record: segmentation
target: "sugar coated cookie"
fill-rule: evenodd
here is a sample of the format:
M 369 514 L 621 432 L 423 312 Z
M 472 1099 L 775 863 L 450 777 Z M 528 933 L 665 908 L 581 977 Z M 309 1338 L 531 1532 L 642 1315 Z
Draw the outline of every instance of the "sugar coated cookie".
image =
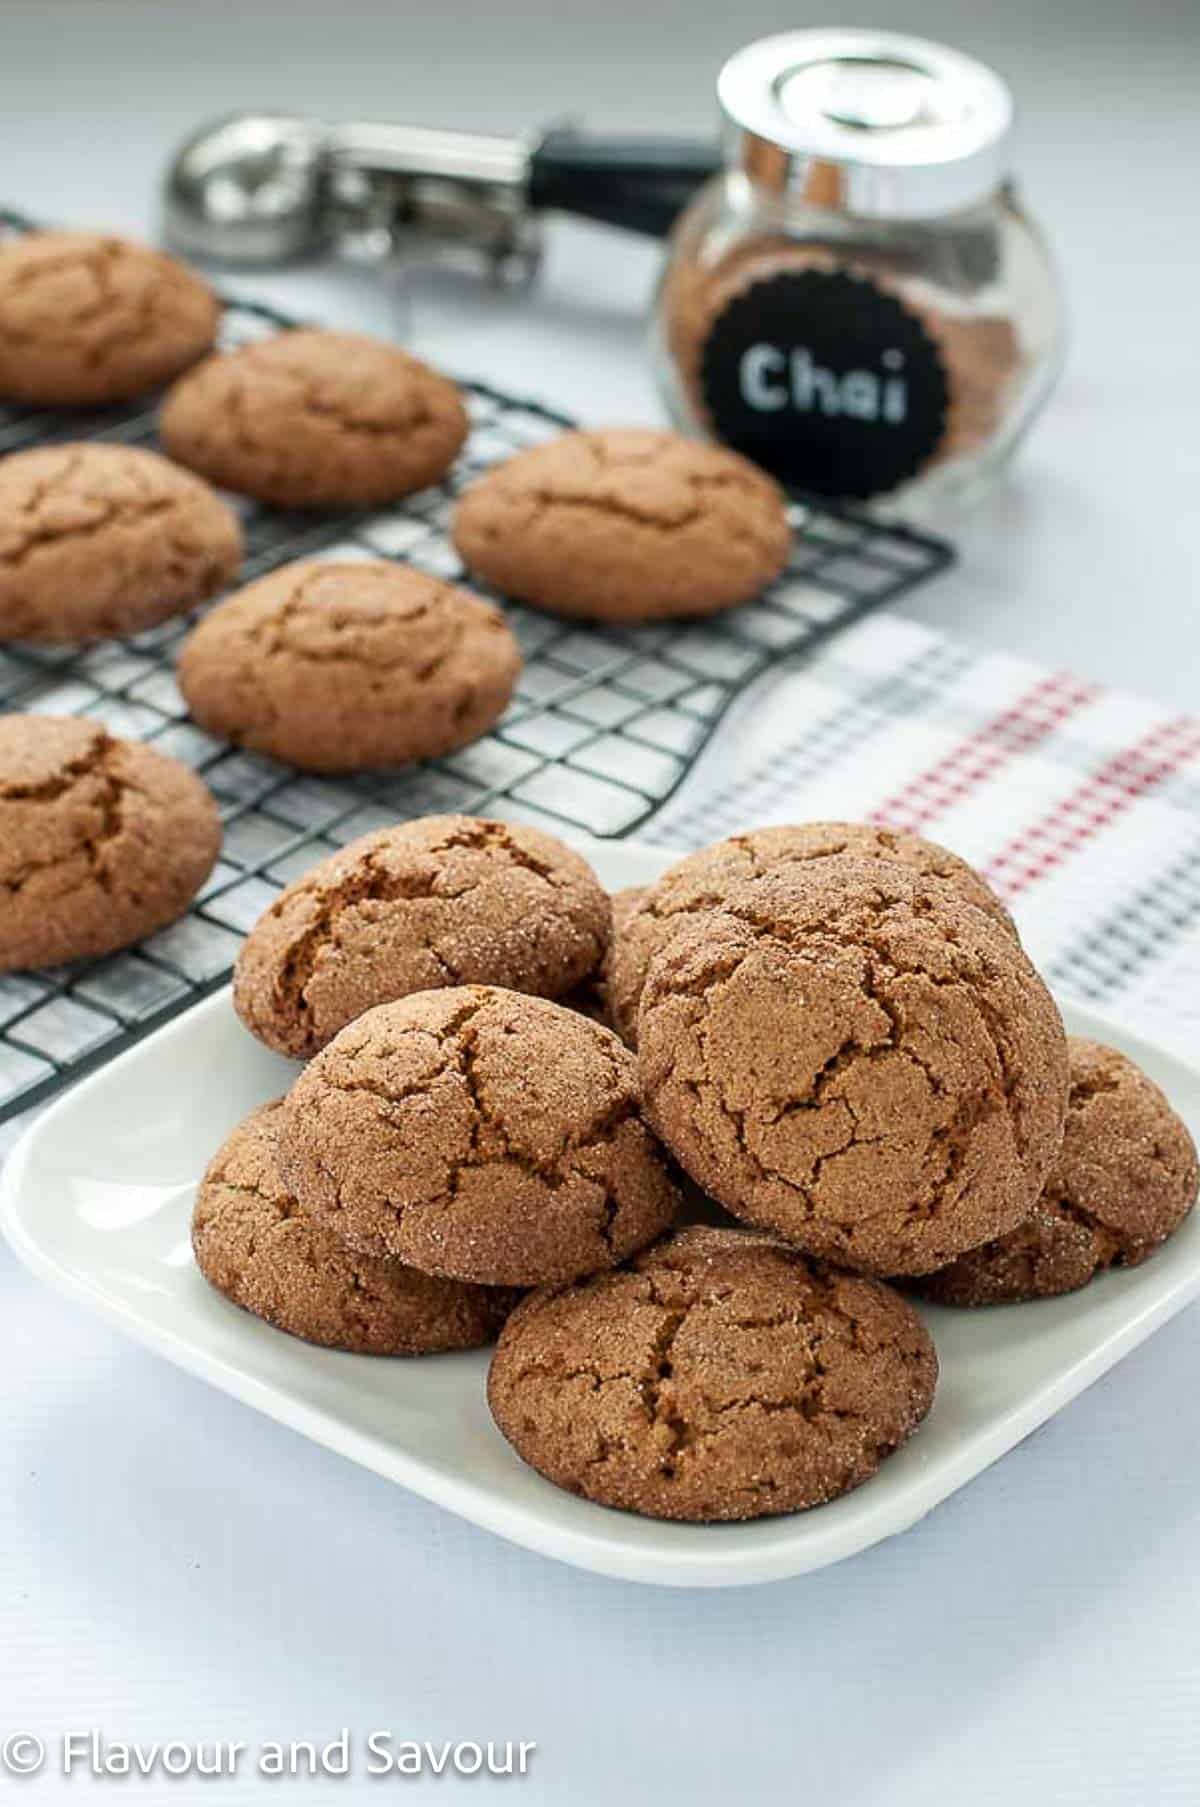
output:
M 236 1127 L 212 1161 L 199 1187 L 193 1215 L 192 1242 L 198 1267 L 207 1280 L 234 1303 L 286 1332 L 324 1346 L 372 1355 L 412 1355 L 478 1347 L 492 1340 L 518 1295 L 510 1290 L 475 1286 L 422 1274 L 398 1261 L 359 1255 L 304 1217 L 278 1172 L 278 1140 L 282 1099 L 261 1107 Z
M 479 738 L 504 713 L 522 665 L 518 643 L 499 611 L 478 597 L 409 567 L 382 561 L 332 563 L 312 561 L 290 564 L 247 586 L 208 614 L 185 643 L 179 662 L 179 684 L 195 720 L 213 734 L 307 770 L 333 772 L 397 765 L 450 752 Z
M 362 836 L 288 886 L 255 925 L 240 951 L 234 979 L 234 1006 L 251 1033 L 282 1053 L 305 1058 L 324 1046 L 346 1023 L 374 1005 L 430 988 L 482 982 L 551 997 L 563 997 L 596 969 L 608 943 L 610 912 L 608 897 L 587 862 L 554 838 L 530 827 L 461 816 L 427 817 Z
M 48 231 L 23 234 L 0 246 L 0 399 L 37 406 L 95 406 L 126 401 L 169 382 L 212 349 L 221 311 L 215 294 L 195 273 L 169 255 L 119 237 L 89 232 Z
M 681 922 L 720 905 L 733 888 L 749 879 L 837 855 L 896 861 L 926 878 L 941 880 L 1016 934 L 1007 910 L 982 878 L 966 862 L 939 845 L 914 834 L 868 824 L 821 821 L 747 831 L 686 856 L 646 888 L 614 937 L 609 959 L 609 1003 L 613 1025 L 630 1046 L 636 1046 L 638 1007 L 649 963 Z
M 926 1273 L 1027 1218 L 1059 1152 L 1067 1098 L 1067 1051 L 1059 1012 L 1019 944 L 1001 924 L 901 865 L 836 856 L 744 883 L 717 909 L 683 924 L 651 963 L 639 1014 L 640 1065 L 647 1116 L 693 1179 L 739 1217 L 775 1231 L 810 1252 L 876 1274 Z
M 454 540 L 469 569 L 500 592 L 560 615 L 608 621 L 642 621 L 711 614 L 750 600 L 779 574 L 788 559 L 791 540 L 784 495 L 770 478 L 737 454 L 662 430 L 574 431 L 517 455 L 476 481 L 459 502 L 453 525 Z
M 1198 1184 L 1197 1153 L 1190 1132 L 1159 1089 L 1130 1059 L 1108 1046 L 1069 1037 L 1070 1091 L 1063 1147 L 1033 1213 L 1012 1232 L 969 1252 L 920 1283 L 924 1295 L 941 1303 L 968 1306 L 1006 1303 L 1065 1294 L 1085 1285 L 1102 1269 L 1140 1264 L 1176 1230 L 1195 1204 Z
M 620 1271 L 530 1295 L 507 1322 L 491 1364 L 488 1393 L 493 1418 L 520 1456 L 556 1485 L 600 1503 L 659 1518 L 703 1521 L 748 1519 L 816 1506 L 865 1482 L 915 1430 L 932 1403 L 938 1370 L 934 1345 L 914 1309 L 892 1289 L 876 1281 L 839 1272 L 768 1239 L 741 1231 L 692 1226 L 665 1238 Z
M 242 556 L 242 535 L 236 516 L 204 483 L 153 452 L 121 445 L 91 443 L 59 445 L 17 453 L 0 460 L 0 639 L 51 642 L 83 641 L 137 633 L 193 606 L 220 591 L 235 575 Z
M 204 784 L 182 764 L 144 744 L 113 738 L 100 723 L 83 718 L 0 715 L 0 971 L 29 969 L 104 954 L 138 940 L 181 915 L 211 870 L 222 834 L 216 805 Z
M 636 1063 L 612 1032 L 552 1002 L 490 987 L 467 987 L 420 993 L 370 1011 L 346 1027 L 304 1071 L 287 1097 L 281 1146 L 281 1174 L 313 1219 L 368 1253 L 395 1255 L 426 1271 L 489 1284 L 524 1286 L 611 1267 L 666 1228 L 678 1203 L 660 1151 L 639 1115 Z
M 362 335 L 314 329 L 297 329 L 209 358 L 171 389 L 162 412 L 161 436 L 170 455 L 218 485 L 279 506 L 300 509 L 338 509 L 380 505 L 442 480 L 467 436 L 467 415 L 455 384 L 397 347 Z

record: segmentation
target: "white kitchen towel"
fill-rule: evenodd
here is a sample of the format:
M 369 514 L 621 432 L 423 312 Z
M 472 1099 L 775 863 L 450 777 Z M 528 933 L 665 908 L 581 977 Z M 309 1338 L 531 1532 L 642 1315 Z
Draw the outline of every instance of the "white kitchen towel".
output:
M 984 651 L 894 615 L 876 615 L 838 637 L 802 667 L 784 664 L 741 703 L 686 783 L 642 835 L 662 845 L 691 848 L 753 826 L 817 818 L 866 819 L 912 830 L 944 843 L 976 865 L 1011 907 L 1028 950 L 1058 996 L 1087 1004 L 1186 1058 L 1200 1059 L 1200 720 L 1173 714 L 1140 697 L 1092 685 L 1011 654 Z

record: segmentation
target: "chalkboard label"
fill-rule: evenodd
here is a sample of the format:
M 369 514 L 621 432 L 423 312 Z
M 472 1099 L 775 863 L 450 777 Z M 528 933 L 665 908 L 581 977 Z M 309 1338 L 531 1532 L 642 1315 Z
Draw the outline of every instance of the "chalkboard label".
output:
M 701 369 L 702 393 L 715 434 L 790 485 L 824 497 L 864 499 L 889 493 L 917 474 L 937 450 L 945 434 L 948 393 L 945 369 L 937 346 L 917 316 L 867 278 L 815 270 L 777 272 L 734 297 L 716 319 L 706 343 Z

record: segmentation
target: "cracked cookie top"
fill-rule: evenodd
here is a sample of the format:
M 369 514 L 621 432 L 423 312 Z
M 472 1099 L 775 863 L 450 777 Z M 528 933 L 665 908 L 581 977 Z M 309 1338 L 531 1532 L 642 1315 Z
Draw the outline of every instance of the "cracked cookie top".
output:
M 315 329 L 296 329 L 207 359 L 172 388 L 162 410 L 161 435 L 169 454 L 218 485 L 283 507 L 327 509 L 380 505 L 442 480 L 467 434 L 467 415 L 455 384 L 397 347 L 363 335 Z
M 1029 1218 L 1010 1233 L 969 1252 L 920 1283 L 925 1296 L 944 1304 L 973 1306 L 1057 1296 L 1078 1289 L 1106 1268 L 1139 1265 L 1177 1229 L 1195 1205 L 1200 1175 L 1193 1136 L 1161 1091 L 1129 1058 L 1106 1046 L 1073 1036 L 1069 1038 L 1070 1090 L 1063 1145 L 1045 1188 Z
M 683 923 L 651 963 L 639 1014 L 639 1056 L 647 1116 L 693 1178 L 735 1215 L 774 1230 L 804 1249 L 856 1269 L 886 1275 L 930 1272 L 966 1250 L 1013 1228 L 1029 1214 L 1061 1146 L 1067 1091 L 1067 1052 L 1060 1016 L 1047 990 L 1013 936 L 998 922 L 900 865 L 835 856 L 745 882 L 717 909 Z
M 40 406 L 96 406 L 128 400 L 170 381 L 212 349 L 221 310 L 215 294 L 192 270 L 158 250 L 117 237 L 87 232 L 53 231 L 26 234 L 0 246 L 0 399 Z
M 540 1290 L 521 1303 L 506 1324 L 491 1365 L 487 1395 L 494 1419 L 521 1457 L 555 1484 L 599 1503 L 661 1518 L 703 1521 L 748 1519 L 816 1506 L 861 1484 L 910 1436 L 930 1408 L 937 1378 L 936 1350 L 916 1311 L 892 1289 L 876 1281 L 839 1272 L 764 1237 L 737 1230 L 691 1227 L 664 1238 L 622 1270 L 558 1290 Z
M 607 895 L 587 863 L 558 840 L 530 827 L 465 816 L 433 816 L 375 831 L 347 845 L 287 887 L 253 927 L 239 954 L 234 979 L 234 1004 L 250 1032 L 282 1053 L 305 1058 L 324 1046 L 348 1021 L 375 1005 L 433 987 L 480 983 L 560 998 L 593 973 L 603 956 L 609 936 L 610 907 Z
M 107 953 L 142 938 L 181 914 L 213 867 L 222 837 L 217 807 L 204 784 L 181 763 L 143 744 L 112 738 L 100 723 L 77 717 L 0 715 L 0 971 L 29 969 Z
M 289 1333 L 324 1346 L 376 1355 L 422 1354 L 481 1346 L 491 1341 L 518 1297 L 512 1290 L 482 1287 L 426 1275 L 396 1260 L 358 1254 L 304 1216 L 278 1174 L 278 1139 L 283 1100 L 274 1100 L 245 1119 L 232 1132 L 209 1165 L 198 1190 L 192 1221 L 192 1242 L 198 1267 L 210 1284 L 237 1305 Z
M 762 471 L 735 453 L 661 430 L 574 431 L 510 458 L 473 484 L 459 502 L 453 525 L 454 541 L 471 571 L 501 592 L 557 614 L 601 620 L 638 621 L 711 614 L 751 599 L 779 574 L 788 559 L 791 537 L 783 492 Z
M 234 513 L 203 482 L 149 450 L 102 443 L 78 443 L 29 450 L 0 459 L 0 640 L 59 642 L 102 638 L 140 632 L 207 599 L 227 584 L 237 571 L 242 555 L 241 529 Z
M 719 906 L 737 885 L 771 872 L 846 853 L 860 859 L 885 859 L 908 867 L 924 878 L 943 882 L 1016 934 L 1009 912 L 982 878 L 968 863 L 944 848 L 913 833 L 862 823 L 818 821 L 746 831 L 686 856 L 644 890 L 636 907 L 626 915 L 620 936 L 614 935 L 609 964 L 609 999 L 613 1025 L 631 1047 L 637 1045 L 637 1011 L 650 961 L 683 920 Z
M 213 609 L 187 639 L 179 659 L 179 682 L 194 719 L 214 734 L 308 770 L 334 772 L 401 764 L 446 753 L 478 739 L 503 714 L 522 666 L 519 645 L 500 612 L 482 599 L 425 573 L 386 561 L 310 562 L 289 564 L 248 586 Z
M 346 1027 L 300 1076 L 286 1099 L 280 1159 L 282 1175 L 310 1216 L 357 1249 L 399 1257 L 424 1271 L 488 1284 L 528 1286 L 612 1267 L 669 1225 L 678 1203 L 662 1154 L 639 1115 L 636 1063 L 612 1032 L 559 1005 L 493 987 L 471 986 L 416 994 L 370 1011 Z

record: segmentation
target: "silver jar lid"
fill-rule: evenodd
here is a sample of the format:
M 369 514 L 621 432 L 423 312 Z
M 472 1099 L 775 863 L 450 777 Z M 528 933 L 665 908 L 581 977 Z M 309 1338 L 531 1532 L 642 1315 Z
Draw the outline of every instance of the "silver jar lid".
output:
M 936 43 L 902 34 L 865 30 L 810 30 L 776 35 L 747 46 L 726 62 L 718 80 L 718 96 L 727 121 L 729 162 L 766 188 L 795 194 L 814 205 L 879 219 L 930 218 L 964 209 L 994 192 L 1006 178 L 1014 106 L 1006 83 L 982 63 Z

